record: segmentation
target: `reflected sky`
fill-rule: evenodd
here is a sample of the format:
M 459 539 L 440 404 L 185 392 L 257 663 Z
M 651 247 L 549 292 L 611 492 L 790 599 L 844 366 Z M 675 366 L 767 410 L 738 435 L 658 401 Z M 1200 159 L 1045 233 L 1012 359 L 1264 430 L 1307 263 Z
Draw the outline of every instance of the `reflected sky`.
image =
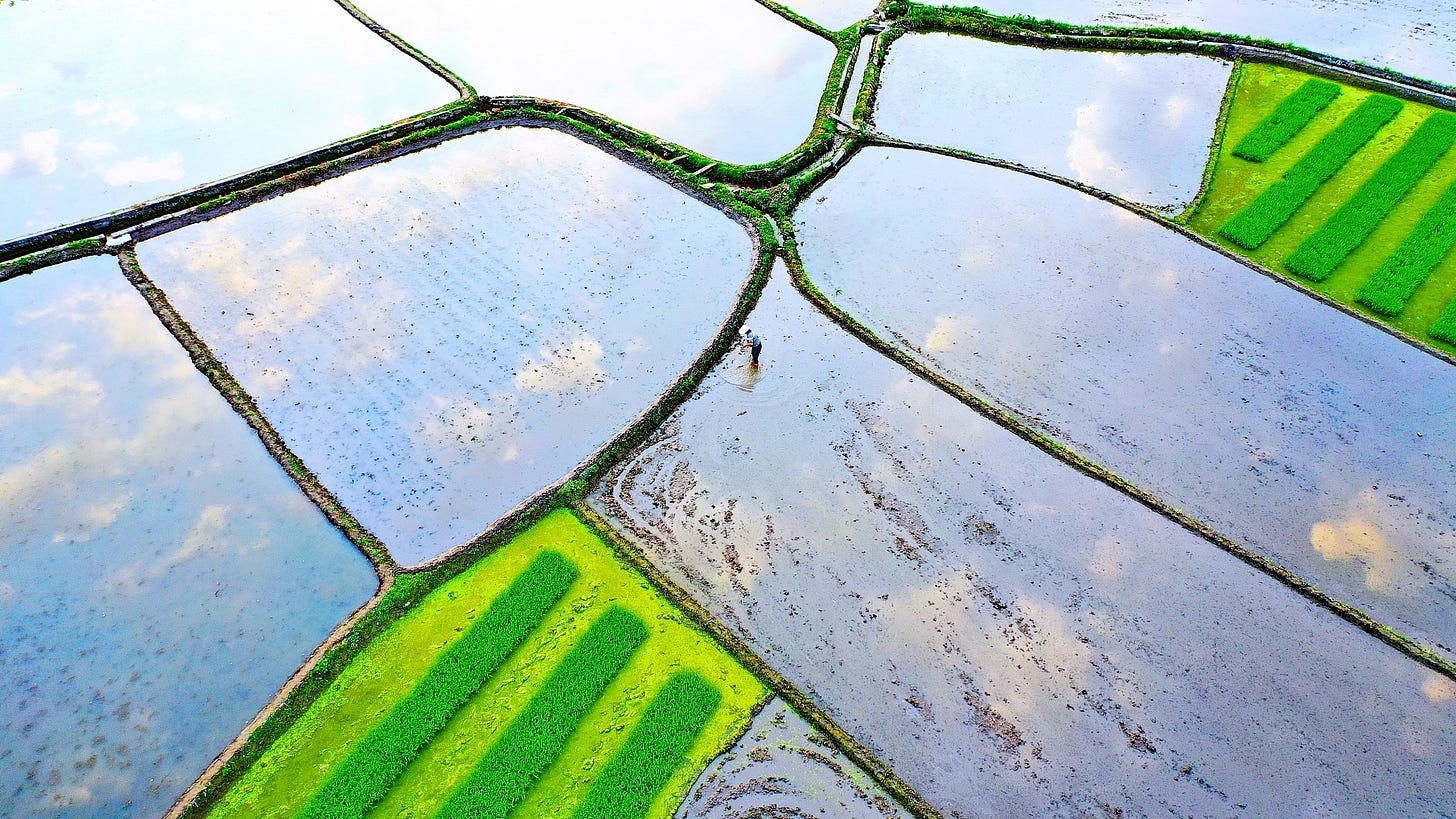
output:
M 832 31 L 837 31 L 872 15 L 877 7 L 877 0 L 783 0 L 780 4 Z
M 574 0 L 542 0 L 530 3 L 463 0 L 369 0 L 357 4 L 375 19 L 467 79 L 482 95 L 532 95 L 584 106 L 723 161 L 741 163 L 769 162 L 794 149 L 810 134 L 835 53 L 833 45 L 751 0 L 698 0 L 686 5 L 674 0 L 634 0 L 628 3 L 585 3 Z
M 0 240 L 49 229 L 261 166 L 446 103 L 457 97 L 451 87 L 354 20 L 331 0 L 230 3 L 213 0 L 154 0 L 126 4 L 88 0 L 0 3 Z
M 0 283 L 0 531 L 0 784 L 8 816 L 144 816 L 162 813 L 263 705 L 323 638 L 374 591 L 377 580 L 367 561 L 301 493 L 158 322 L 109 257 L 81 260 Z
M 1056 461 L 865 347 L 823 318 L 789 287 L 780 266 L 749 321 L 764 340 L 766 376 L 752 393 L 736 388 L 732 374 L 743 363 L 730 357 L 659 434 L 602 485 L 622 510 L 615 520 L 638 535 L 651 558 L 948 816 L 1174 815 L 1287 815 L 1292 782 L 1309 815 L 1422 816 L 1456 809 L 1456 760 L 1443 750 L 1456 742 L 1456 703 L 1424 668 L 1136 502 Z
M 1187 27 L 1291 43 L 1338 57 L 1395 69 L 1412 76 L 1451 85 L 1456 81 L 1456 5 L 1427 2 L 1423 0 L 1260 0 L 1256 2 L 1229 2 L 1225 0 L 994 0 L 980 4 L 996 14 L 1023 14 L 1075 23 L 1107 23 L 1124 26 Z
M 751 242 L 739 224 L 657 179 L 571 137 L 539 128 L 480 132 L 140 244 L 141 264 L 254 398 L 290 446 L 401 563 L 418 564 L 470 539 L 506 511 L 567 472 L 630 421 L 699 353 L 728 313 L 752 263 Z
M 1179 211 L 1197 196 L 1220 105 L 1232 67 L 1225 61 L 1190 55 L 1140 54 L 1045 50 L 943 34 L 903 36 L 893 44 L 883 73 L 875 119 L 877 130 L 901 140 L 964 149 L 1056 173 L 1150 206 Z
M 1449 486 L 1456 471 L 1456 368 L 1120 208 L 1062 187 L 1016 173 L 923 153 L 877 149 L 863 152 L 796 214 L 806 267 L 818 285 L 851 313 L 952 379 L 994 400 L 1143 488 L 1293 570 L 1298 576 L 1408 635 L 1456 656 L 1456 503 Z

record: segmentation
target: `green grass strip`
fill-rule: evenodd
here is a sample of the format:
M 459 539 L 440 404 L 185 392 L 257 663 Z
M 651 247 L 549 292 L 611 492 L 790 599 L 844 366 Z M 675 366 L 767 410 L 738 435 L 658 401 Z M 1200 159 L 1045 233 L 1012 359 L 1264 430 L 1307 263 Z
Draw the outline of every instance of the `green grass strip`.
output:
M 656 798 L 686 758 L 687 753 L 718 706 L 722 697 L 718 689 L 696 672 L 678 672 L 672 676 L 655 698 L 622 747 L 607 765 L 574 815 L 574 819 L 641 819 L 646 816 Z
M 1434 338 L 1456 346 L 1456 300 L 1452 300 L 1445 309 L 1429 331 L 1429 335 Z
M 482 614 L 463 636 L 449 646 L 410 693 L 396 703 L 387 716 L 363 738 L 306 805 L 301 815 L 312 819 L 361 818 L 378 805 L 410 763 L 541 623 L 550 609 L 563 597 L 578 575 L 575 566 L 555 551 L 543 551 Z
M 1337 83 L 1317 78 L 1311 78 L 1287 96 L 1239 142 L 1233 150 L 1234 156 L 1254 162 L 1264 162 L 1302 130 L 1339 95 L 1341 89 Z
M 1289 171 L 1225 224 L 1219 231 L 1221 235 L 1245 249 L 1254 250 L 1263 245 L 1323 184 L 1343 167 L 1351 157 L 1403 108 L 1404 102 L 1386 95 L 1376 94 L 1369 97 L 1339 123 L 1291 167 Z
M 1356 298 L 1358 302 L 1385 316 L 1398 315 L 1435 268 L 1456 244 L 1456 182 L 1453 182 L 1432 207 L 1428 209 L 1411 232 L 1358 291 Z
M 1347 202 L 1299 245 L 1285 262 L 1288 270 L 1313 281 L 1323 281 L 1366 239 L 1456 142 L 1456 115 L 1439 111 L 1427 118 L 1396 153 L 1389 157 Z
M 444 804 L 437 817 L 487 819 L 505 819 L 522 800 L 531 787 L 561 754 L 570 736 L 649 635 L 647 627 L 637 616 L 615 605 L 592 624 L 580 641 L 569 651 L 517 718 L 512 721 L 473 771 Z

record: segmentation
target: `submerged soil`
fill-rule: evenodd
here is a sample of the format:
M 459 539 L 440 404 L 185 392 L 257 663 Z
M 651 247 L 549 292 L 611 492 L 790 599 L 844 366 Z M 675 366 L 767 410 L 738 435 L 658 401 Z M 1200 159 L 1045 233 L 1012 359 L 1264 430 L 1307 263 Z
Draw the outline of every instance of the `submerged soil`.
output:
M 650 558 L 948 816 L 1069 816 L 1099 814 L 1279 815 L 1297 798 L 1303 810 L 1329 814 L 1433 816 L 1456 809 L 1456 763 L 1445 751 L 1456 739 L 1456 687 L 1207 542 L 1049 457 L 863 346 L 812 310 L 788 285 L 779 268 L 750 320 L 765 342 L 762 378 L 749 380 L 746 360 L 731 356 L 643 449 L 611 473 L 590 501 L 638 539 Z

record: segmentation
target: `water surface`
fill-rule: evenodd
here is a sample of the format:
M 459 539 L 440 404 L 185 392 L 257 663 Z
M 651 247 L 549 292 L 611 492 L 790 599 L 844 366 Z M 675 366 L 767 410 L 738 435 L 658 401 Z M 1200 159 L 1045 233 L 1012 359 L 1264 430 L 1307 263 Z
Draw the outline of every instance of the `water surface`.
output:
M 457 96 L 451 87 L 326 0 L 234 3 L 217 0 L 150 0 L 141 4 L 96 0 L 0 3 L 0 241 L 91 217 L 277 161 L 447 103 Z
M 244 423 L 206 381 L 108 257 L 82 260 L 0 283 L 0 683 L 0 785 L 7 816 L 159 816 L 224 748 L 337 624 L 367 600 L 377 584 L 371 566 L 299 491 Z
M 474 537 L 500 515 L 560 478 L 639 414 L 706 345 L 730 310 L 753 262 L 752 245 L 743 228 L 717 210 L 626 163 L 554 130 L 517 128 L 474 134 L 142 243 L 138 253 L 145 269 L 253 397 L 292 449 L 402 564 L 418 564 Z
M 358 5 L 384 25 L 464 77 L 483 95 L 533 95 L 589 108 L 722 161 L 741 163 L 770 162 L 798 146 L 810 133 L 835 54 L 833 45 L 752 0 L 635 0 L 629 3 L 587 3 L 574 0 L 542 0 L 530 3 L 480 3 L 473 0 L 367 0 Z
M 877 149 L 863 152 L 796 213 L 806 268 L 817 284 L 847 311 L 954 381 L 1000 404 L 1029 423 L 1347 603 L 1450 657 L 1456 656 L 1456 429 L 1456 368 L 1121 208 L 1026 175 L 918 152 Z
M 902 140 L 967 150 L 1049 171 L 1154 207 L 1178 212 L 1197 196 L 1231 66 L 1228 62 L 1200 56 L 1045 50 L 945 34 L 901 36 L 889 50 L 874 118 L 877 130 Z
M 764 340 L 764 378 L 748 393 L 726 378 L 711 378 L 640 451 L 610 475 L 592 501 L 641 542 L 651 559 L 949 817 L 1126 815 L 1269 816 L 1441 816 L 1456 811 L 1456 686 L 1143 506 L 1058 462 L 872 351 L 820 316 L 786 285 L 779 270 L 750 318 Z M 735 355 L 718 367 L 732 374 L 747 365 Z
M 1140 27 L 1188 27 L 1291 43 L 1338 57 L 1395 69 L 1413 76 L 1453 86 L 1456 79 L 1456 6 L 1419 0 L 1261 0 L 1257 2 L 1229 2 L 1225 0 L 993 0 L 980 5 L 997 14 L 1022 14 L 1076 23 L 1100 23 Z

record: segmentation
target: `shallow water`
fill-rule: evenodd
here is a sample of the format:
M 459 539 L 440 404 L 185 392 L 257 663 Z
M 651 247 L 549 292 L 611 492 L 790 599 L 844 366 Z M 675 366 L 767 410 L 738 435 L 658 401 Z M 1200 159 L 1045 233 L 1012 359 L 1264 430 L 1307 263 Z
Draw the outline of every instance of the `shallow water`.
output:
M 472 538 L 503 513 L 563 476 L 629 422 L 706 346 L 732 306 L 753 262 L 751 240 L 734 220 L 642 171 L 564 134 L 542 128 L 483 131 L 142 243 L 138 254 L 146 270 L 261 407 L 290 447 L 402 564 L 418 564 Z
M 87 0 L 0 5 L 0 240 L 45 230 L 249 170 L 455 100 L 454 89 L 358 23 L 333 2 L 294 3 L 271 0 L 241 4 L 208 0 L 155 0 L 142 6 Z
M 1022 14 L 1076 23 L 1107 23 L 1121 26 L 1188 27 L 1292 43 L 1335 56 L 1393 69 L 1421 78 L 1456 86 L 1456 6 L 1415 0 L 1261 0 L 1257 2 L 1229 2 L 1225 0 L 995 0 L 980 5 L 997 14 Z
M 787 286 L 780 268 L 753 313 L 752 326 L 764 336 L 766 377 L 751 394 L 712 378 L 644 448 L 611 475 L 591 501 L 637 538 L 653 561 L 948 816 L 1251 815 L 1431 816 L 1456 810 L 1456 686 L 1139 504 L 1054 460 L 868 349 L 820 316 Z
M 1120 208 L 1026 175 L 917 152 L 878 149 L 863 152 L 796 214 L 805 264 L 811 278 L 843 308 L 938 371 L 1196 518 L 1288 567 L 1305 580 L 1449 657 L 1456 656 L 1456 498 L 1449 489 L 1456 470 L 1456 368 Z
M 250 430 L 208 383 L 107 256 L 74 262 L 0 284 L 0 598 L 0 786 L 7 816 L 153 816 L 161 814 L 245 725 L 334 627 L 371 596 L 377 581 L 367 561 L 296 488 Z
M 589 108 L 722 161 L 740 163 L 769 162 L 792 150 L 809 136 L 835 54 L 833 45 L 751 0 L 697 0 L 688 7 L 674 0 L 636 0 L 631 3 L 585 3 L 574 0 L 484 4 L 467 0 L 368 0 L 357 4 L 371 16 L 460 75 L 483 95 L 535 95 Z
M 876 38 L 872 35 L 861 37 L 850 77 L 838 113 L 841 118 L 847 121 L 853 120 L 854 112 Z
M 781 4 L 822 26 L 832 31 L 838 31 L 852 24 L 869 17 L 874 13 L 877 6 L 876 0 L 783 0 Z
M 751 819 L 755 817 L 832 817 L 836 819 L 890 819 L 909 815 L 873 780 L 776 696 L 759 712 L 737 743 L 704 770 L 675 814 L 677 819 Z
M 1059 174 L 1144 204 L 1177 212 L 1197 196 L 1231 67 L 1228 62 L 1199 56 L 1043 50 L 945 34 L 901 36 L 890 49 L 874 116 L 877 131 L 907 141 L 963 149 Z

